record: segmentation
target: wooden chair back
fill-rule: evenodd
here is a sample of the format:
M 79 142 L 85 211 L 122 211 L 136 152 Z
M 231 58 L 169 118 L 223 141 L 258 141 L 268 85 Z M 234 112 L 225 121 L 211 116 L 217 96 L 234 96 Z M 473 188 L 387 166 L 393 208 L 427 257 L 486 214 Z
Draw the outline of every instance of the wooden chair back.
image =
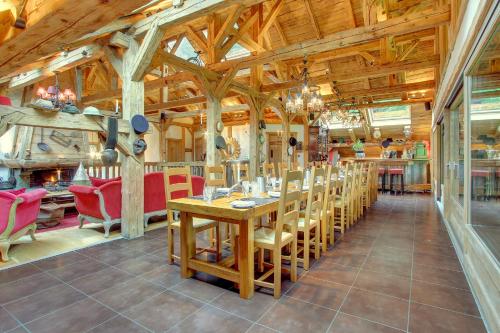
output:
M 281 236 L 285 225 L 291 229 L 291 233 L 295 236 L 297 235 L 298 224 L 300 208 L 301 192 L 303 180 L 303 173 L 300 171 L 289 171 L 284 168 L 281 188 L 281 192 L 278 209 L 277 218 L 275 229 L 275 245 L 277 249 L 281 248 Z
M 276 177 L 275 167 L 274 163 L 263 163 L 263 173 L 265 177 Z
M 223 166 L 205 166 L 205 184 L 208 186 L 212 186 L 227 187 L 226 168 Z
M 317 220 L 319 224 L 321 215 L 321 211 L 323 206 L 323 196 L 325 189 L 324 185 L 325 179 L 325 170 L 321 167 L 314 167 L 311 171 L 309 181 L 308 180 L 309 185 L 308 196 L 305 213 L 305 217 L 304 221 L 305 229 L 309 229 L 309 224 L 311 219 Z
M 329 209 L 333 215 L 334 204 L 335 205 L 337 186 L 337 182 L 338 168 L 333 167 L 329 164 L 326 168 L 325 181 L 325 189 L 323 201 L 322 212 L 322 216 L 326 216 Z
M 240 174 L 239 176 L 239 180 L 242 181 L 249 181 L 249 173 L 248 164 L 240 164 L 239 169 Z M 233 172 L 233 181 L 234 183 L 238 181 L 238 164 L 237 166 L 236 164 L 232 166 Z
M 168 223 L 172 223 L 174 221 L 173 216 L 173 211 L 170 209 L 168 209 L 168 201 L 172 199 L 172 194 L 175 192 L 183 191 L 187 192 L 187 196 L 189 197 L 193 196 L 192 187 L 191 170 L 190 166 L 181 167 L 169 168 L 168 167 L 164 168 L 164 180 L 165 196 L 167 203 L 167 215 Z M 184 177 L 186 181 L 182 182 L 171 183 L 169 177 L 174 176 Z

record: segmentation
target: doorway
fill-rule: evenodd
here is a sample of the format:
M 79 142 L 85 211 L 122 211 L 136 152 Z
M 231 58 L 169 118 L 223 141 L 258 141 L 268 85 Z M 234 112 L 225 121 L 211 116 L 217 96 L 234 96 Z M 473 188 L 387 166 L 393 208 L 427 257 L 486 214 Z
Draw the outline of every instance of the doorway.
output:
M 185 160 L 184 147 L 184 143 L 182 139 L 172 139 L 168 138 L 170 139 L 166 139 L 167 143 L 167 154 L 168 162 L 181 162 Z

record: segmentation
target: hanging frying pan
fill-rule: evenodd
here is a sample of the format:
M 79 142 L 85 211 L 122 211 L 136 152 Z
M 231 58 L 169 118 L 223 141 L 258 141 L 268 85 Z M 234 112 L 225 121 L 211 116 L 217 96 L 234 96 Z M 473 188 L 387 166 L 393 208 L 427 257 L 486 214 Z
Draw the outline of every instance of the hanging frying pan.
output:
M 44 152 L 46 152 L 50 150 L 50 148 L 47 144 L 43 142 L 44 136 L 44 129 L 42 126 L 41 131 L 41 137 L 40 141 L 37 145 L 40 150 Z

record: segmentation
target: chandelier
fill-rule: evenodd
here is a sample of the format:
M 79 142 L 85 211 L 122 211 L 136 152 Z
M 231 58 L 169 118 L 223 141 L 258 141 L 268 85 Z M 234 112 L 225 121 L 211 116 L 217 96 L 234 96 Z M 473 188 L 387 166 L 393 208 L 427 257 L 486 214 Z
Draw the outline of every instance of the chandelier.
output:
M 310 76 L 307 65 L 307 59 L 303 60 L 304 67 L 298 79 L 295 79 L 303 84 L 300 89 L 296 87 L 289 89 L 286 105 L 286 112 L 289 114 L 293 114 L 310 112 L 312 113 L 321 111 L 324 105 L 319 86 L 309 84 Z
M 354 97 L 352 97 L 350 101 L 347 101 L 341 94 L 334 81 L 332 84 L 332 89 L 335 99 L 333 102 L 326 103 L 322 113 L 322 117 L 325 121 L 330 123 L 335 122 L 341 122 L 343 127 L 348 128 L 357 128 L 361 127 L 366 120 L 364 117 L 363 113 L 359 110 L 359 106 Z
M 37 91 L 38 100 L 33 105 L 48 109 L 59 110 L 59 108 L 62 112 L 73 113 L 79 113 L 79 109 L 74 105 L 74 101 L 76 101 L 76 95 L 68 87 L 62 91 L 61 90 L 59 85 L 58 76 L 56 72 L 55 77 L 55 85 L 50 86 L 46 89 L 40 86 Z

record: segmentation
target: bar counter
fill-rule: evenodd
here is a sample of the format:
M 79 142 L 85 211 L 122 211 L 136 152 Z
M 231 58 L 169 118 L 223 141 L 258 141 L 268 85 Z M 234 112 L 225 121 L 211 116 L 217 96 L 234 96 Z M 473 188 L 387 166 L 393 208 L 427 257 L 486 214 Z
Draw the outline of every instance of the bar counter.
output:
M 340 160 L 343 161 L 370 162 L 376 162 L 379 169 L 380 168 L 385 168 L 386 170 L 385 180 L 386 188 L 388 188 L 390 179 L 387 170 L 390 168 L 404 168 L 404 181 L 405 191 L 431 191 L 430 176 L 430 159 L 403 159 L 395 158 L 391 159 L 375 158 L 346 158 Z

